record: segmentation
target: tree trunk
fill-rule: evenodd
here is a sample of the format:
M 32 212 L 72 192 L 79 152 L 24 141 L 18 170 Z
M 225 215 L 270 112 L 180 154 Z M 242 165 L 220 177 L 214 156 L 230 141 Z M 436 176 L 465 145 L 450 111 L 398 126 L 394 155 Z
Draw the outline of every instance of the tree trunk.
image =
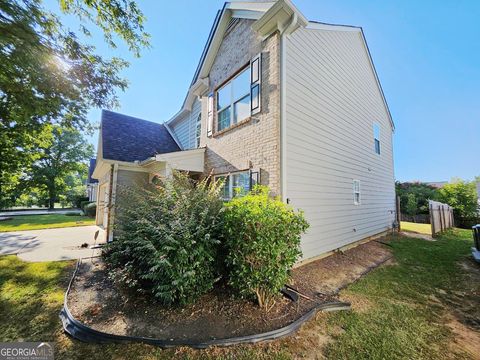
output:
M 54 207 L 56 196 L 56 192 L 55 185 L 51 183 L 48 189 L 49 197 L 49 208 L 50 210 L 54 209 Z

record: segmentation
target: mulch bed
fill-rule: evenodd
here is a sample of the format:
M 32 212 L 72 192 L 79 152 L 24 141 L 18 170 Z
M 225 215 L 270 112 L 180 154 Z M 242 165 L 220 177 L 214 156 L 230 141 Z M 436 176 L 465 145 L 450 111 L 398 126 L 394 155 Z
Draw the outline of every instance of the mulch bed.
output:
M 391 256 L 388 247 L 377 242 L 372 241 L 349 250 L 342 254 L 336 254 L 294 269 L 292 276 L 292 286 L 312 300 L 302 297 L 296 302 L 280 297 L 273 309 L 266 313 L 251 301 L 234 298 L 224 285 L 220 285 L 194 303 L 181 307 L 165 307 L 149 298 L 119 287 L 107 276 L 104 264 L 100 258 L 84 259 L 80 266 L 68 297 L 68 307 L 75 318 L 93 329 L 117 335 L 139 336 L 170 340 L 186 340 L 199 342 L 257 334 L 287 326 L 320 304 L 337 300 L 334 296 L 335 290 L 355 280 L 368 268 Z

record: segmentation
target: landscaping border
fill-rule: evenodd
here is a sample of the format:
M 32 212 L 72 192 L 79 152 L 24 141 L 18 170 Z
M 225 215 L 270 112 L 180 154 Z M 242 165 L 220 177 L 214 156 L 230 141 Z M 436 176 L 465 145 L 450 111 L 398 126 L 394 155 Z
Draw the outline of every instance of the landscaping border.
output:
M 212 346 L 229 346 L 244 343 L 255 343 L 263 341 L 278 339 L 290 335 L 299 329 L 301 325 L 313 317 L 319 311 L 329 311 L 350 310 L 351 307 L 349 303 L 341 302 L 332 302 L 320 304 L 287 326 L 278 329 L 263 333 L 245 336 L 199 342 L 184 340 L 169 340 L 146 337 L 119 335 L 112 334 L 96 330 L 82 323 L 73 317 L 68 307 L 68 295 L 81 263 L 83 259 L 79 259 L 71 279 L 66 290 L 63 307 L 59 315 L 63 324 L 64 331 L 74 338 L 83 342 L 92 343 L 124 343 L 139 342 L 158 346 L 163 348 L 167 348 L 185 346 L 199 349 L 203 349 Z

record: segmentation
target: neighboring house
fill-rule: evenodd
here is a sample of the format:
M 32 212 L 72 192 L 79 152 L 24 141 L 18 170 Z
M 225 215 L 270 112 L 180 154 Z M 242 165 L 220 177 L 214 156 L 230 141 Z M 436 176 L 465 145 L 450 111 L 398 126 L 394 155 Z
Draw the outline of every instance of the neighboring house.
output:
M 479 210 L 480 212 L 480 181 L 478 182 L 476 182 L 476 186 L 478 202 Z
M 425 182 L 426 185 L 433 187 L 437 189 L 441 189 L 442 188 L 447 184 L 448 184 L 448 181 L 441 181 L 437 182 Z
M 87 188 L 87 196 L 89 200 L 93 202 L 97 200 L 98 184 L 98 180 L 91 177 L 95 168 L 96 163 L 96 159 L 90 159 L 88 174 L 87 182 L 86 186 Z
M 110 237 L 114 213 L 109 210 L 115 201 L 117 184 L 140 180 L 147 181 L 156 173 L 167 176 L 172 169 L 186 170 L 195 176 L 209 176 L 225 179 L 223 198 L 230 199 L 238 187 L 248 191 L 255 183 L 268 185 L 273 194 L 304 212 L 311 226 L 302 239 L 303 259 L 311 259 L 358 241 L 382 234 L 391 229 L 395 219 L 395 196 L 392 139 L 394 126 L 361 28 L 308 21 L 289 0 L 280 0 L 276 2 L 228 2 L 218 13 L 186 97 L 179 112 L 163 125 L 156 124 L 110 112 L 103 112 L 96 168 L 93 176 L 100 180 L 99 202 L 97 222 L 107 227 Z

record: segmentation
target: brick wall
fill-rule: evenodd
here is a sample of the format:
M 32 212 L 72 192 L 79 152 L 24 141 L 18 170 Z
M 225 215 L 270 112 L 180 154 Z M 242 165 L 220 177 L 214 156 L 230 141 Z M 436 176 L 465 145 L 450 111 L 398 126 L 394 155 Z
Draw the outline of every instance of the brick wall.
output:
M 209 75 L 210 81 L 209 93 L 213 91 L 233 74 L 244 66 L 257 54 L 262 52 L 262 111 L 244 123 L 221 133 L 215 134 L 211 137 L 206 137 L 206 131 L 202 131 L 200 146 L 207 146 L 206 157 L 206 174 L 218 174 L 250 169 L 256 171 L 261 170 L 261 183 L 269 186 L 273 193 L 279 195 L 280 191 L 280 45 L 279 33 L 275 33 L 262 42 L 251 28 L 252 20 L 240 19 L 227 33 L 222 43 Z M 217 129 L 217 118 L 215 113 L 213 130 Z M 203 116 L 202 128 L 206 129 L 206 116 Z

